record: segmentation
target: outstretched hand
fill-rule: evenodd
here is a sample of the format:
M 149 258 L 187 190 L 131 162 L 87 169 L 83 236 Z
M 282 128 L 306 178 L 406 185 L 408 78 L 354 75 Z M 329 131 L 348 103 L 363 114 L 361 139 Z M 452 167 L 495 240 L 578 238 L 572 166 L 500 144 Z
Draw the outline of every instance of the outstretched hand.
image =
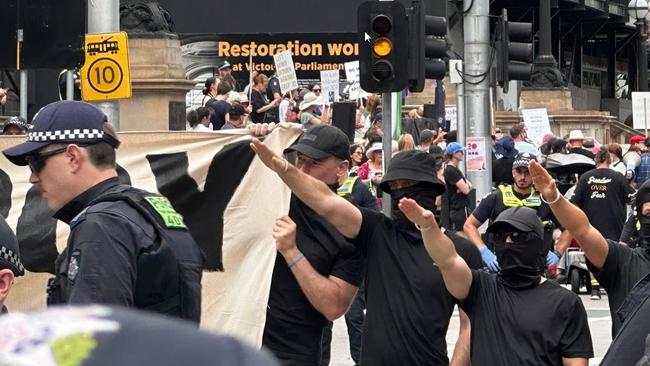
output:
M 257 138 L 253 138 L 250 146 L 264 164 L 272 170 L 276 172 L 283 171 L 288 166 L 288 162 L 284 159 L 274 153 L 269 147 L 265 145 Z
M 535 160 L 531 160 L 529 163 L 528 168 L 535 187 L 542 195 L 546 200 L 554 200 L 557 196 L 557 190 L 556 186 L 555 181 L 547 171 Z
M 410 221 L 419 226 L 420 228 L 425 229 L 432 227 L 433 225 L 437 225 L 434 216 L 432 212 L 421 207 L 415 200 L 408 198 L 402 198 L 399 202 L 398 207 Z

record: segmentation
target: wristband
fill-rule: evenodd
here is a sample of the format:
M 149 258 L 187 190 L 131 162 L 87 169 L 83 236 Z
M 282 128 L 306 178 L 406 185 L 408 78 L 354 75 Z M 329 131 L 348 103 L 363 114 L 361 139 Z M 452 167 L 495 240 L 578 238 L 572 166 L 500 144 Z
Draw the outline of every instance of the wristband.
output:
M 552 201 L 546 201 L 541 193 L 540 194 L 540 198 L 542 201 L 543 202 L 549 205 L 556 203 L 562 196 L 556 186 L 556 198 Z
M 423 228 L 421 227 L 417 224 L 415 224 L 415 226 L 418 230 L 422 232 L 430 230 L 432 227 L 433 229 L 433 224 L 430 225 L 430 226 Z
M 298 262 L 304 258 L 304 256 L 302 252 L 300 252 L 299 255 L 296 256 L 288 266 L 289 270 L 290 269 L 295 266 Z
M 288 169 L 289 164 L 288 160 L 284 159 L 283 162 L 284 163 L 283 168 L 283 172 L 286 173 Z

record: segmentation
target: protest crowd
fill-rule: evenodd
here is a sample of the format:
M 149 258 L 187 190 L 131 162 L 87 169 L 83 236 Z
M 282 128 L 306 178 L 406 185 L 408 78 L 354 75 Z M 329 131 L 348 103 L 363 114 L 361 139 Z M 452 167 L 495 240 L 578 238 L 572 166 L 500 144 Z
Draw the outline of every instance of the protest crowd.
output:
M 271 277 L 260 351 L 233 339 L 194 329 L 201 321 L 201 288 L 205 257 L 190 223 L 166 197 L 134 187 L 120 178 L 115 158 L 122 141 L 103 113 L 91 104 L 69 100 L 46 105 L 30 123 L 14 116 L 3 125 L 3 135 L 25 134 L 27 140 L 2 151 L 10 163 L 31 169 L 29 181 L 42 195 L 55 218 L 71 228 L 65 250 L 58 255 L 46 292 L 49 310 L 29 317 L 4 306 L 17 277 L 25 275 L 17 238 L 3 219 L 0 224 L 0 365 L 39 364 L 42 349 L 33 347 L 33 356 L 16 347 L 25 330 L 46 329 L 40 343 L 55 342 L 57 335 L 80 334 L 77 339 L 64 339 L 81 360 L 89 357 L 81 348 L 97 348 L 86 364 L 101 365 L 100 357 L 113 357 L 110 364 L 186 364 L 263 365 L 329 365 L 333 321 L 344 316 L 347 325 L 351 359 L 359 365 L 587 365 L 594 354 L 587 313 L 580 297 L 566 287 L 578 276 L 596 302 L 606 293 L 612 322 L 612 342 L 602 365 L 650 365 L 650 137 L 634 135 L 625 147 L 615 143 L 602 145 L 575 129 L 566 136 L 545 135 L 539 147 L 529 138 L 524 123 L 513 124 L 508 131 L 494 128 L 491 138 L 493 191 L 475 200 L 474 189 L 463 168 L 468 148 L 442 123 L 426 129 L 415 123 L 395 137 L 384 131 L 381 97 L 371 94 L 357 99 L 353 137 L 336 127 L 330 100 L 317 83 L 282 93 L 277 76 L 253 74 L 249 85 L 239 85 L 230 74 L 232 67 L 227 61 L 219 65 L 217 75 L 206 80 L 200 107 L 187 111 L 188 132 L 248 131 L 254 155 L 291 190 L 288 212 L 263 229 L 273 238 L 277 252 Z M 272 150 L 264 141 L 288 123 L 304 129 L 300 137 L 281 152 Z M 445 338 L 456 306 L 461 319 L 454 351 L 449 355 Z M 574 269 L 573 254 L 580 252 L 587 261 L 584 273 Z M 389 165 L 385 163 L 383 142 L 390 138 L 393 148 Z M 107 334 L 90 342 L 81 335 L 93 329 Z M 421 108 L 403 114 L 413 120 L 423 120 Z M 174 333 L 179 345 L 161 335 Z

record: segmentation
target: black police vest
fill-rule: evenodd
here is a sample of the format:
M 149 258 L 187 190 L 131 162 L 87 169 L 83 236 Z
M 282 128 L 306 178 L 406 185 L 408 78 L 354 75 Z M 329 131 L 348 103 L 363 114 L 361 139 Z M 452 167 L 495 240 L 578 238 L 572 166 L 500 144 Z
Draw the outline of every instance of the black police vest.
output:
M 203 264 L 203 255 L 201 250 L 191 237 L 181 217 L 171 206 L 167 199 L 161 196 L 126 185 L 118 185 L 96 198 L 90 205 L 108 201 L 124 201 L 133 207 L 154 227 L 158 237 L 158 246 L 147 252 L 139 254 L 137 261 L 137 274 L 134 304 L 136 308 L 166 314 L 199 323 L 201 312 L 201 283 Z M 177 281 L 168 281 L 176 276 Z M 166 274 L 161 276 L 162 270 Z

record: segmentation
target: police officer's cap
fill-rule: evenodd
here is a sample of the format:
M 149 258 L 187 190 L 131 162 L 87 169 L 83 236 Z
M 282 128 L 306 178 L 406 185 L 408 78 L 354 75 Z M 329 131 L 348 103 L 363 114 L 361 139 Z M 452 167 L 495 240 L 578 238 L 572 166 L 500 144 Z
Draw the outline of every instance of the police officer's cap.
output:
M 420 150 L 410 150 L 396 154 L 391 160 L 387 170 L 380 184 L 381 190 L 388 193 L 391 191 L 388 182 L 400 179 L 412 180 L 429 184 L 437 196 L 445 192 L 445 185 L 437 178 L 436 171 L 436 160 L 432 155 Z
M 512 169 L 514 170 L 521 167 L 525 167 L 528 168 L 528 164 L 531 160 L 535 160 L 536 158 L 535 156 L 531 154 L 526 152 L 522 152 L 517 154 L 513 162 Z
M 518 231 L 525 232 L 533 232 L 540 238 L 544 238 L 544 227 L 535 210 L 527 207 L 511 207 L 499 214 L 494 222 L 487 229 L 488 232 L 506 232 L 513 228 Z
M 0 269 L 11 269 L 15 276 L 22 276 L 24 273 L 24 268 L 20 258 L 18 242 L 12 230 L 4 219 L 0 217 Z
M 59 101 L 47 105 L 40 110 L 35 117 L 32 125 L 27 134 L 27 141 L 2 152 L 14 164 L 24 166 L 28 164 L 25 157 L 48 145 L 56 143 L 74 143 L 82 145 L 90 145 L 102 142 L 106 142 L 115 148 L 119 147 L 119 141 L 103 131 L 103 127 L 107 120 L 106 115 L 93 105 L 88 103 L 77 101 Z

